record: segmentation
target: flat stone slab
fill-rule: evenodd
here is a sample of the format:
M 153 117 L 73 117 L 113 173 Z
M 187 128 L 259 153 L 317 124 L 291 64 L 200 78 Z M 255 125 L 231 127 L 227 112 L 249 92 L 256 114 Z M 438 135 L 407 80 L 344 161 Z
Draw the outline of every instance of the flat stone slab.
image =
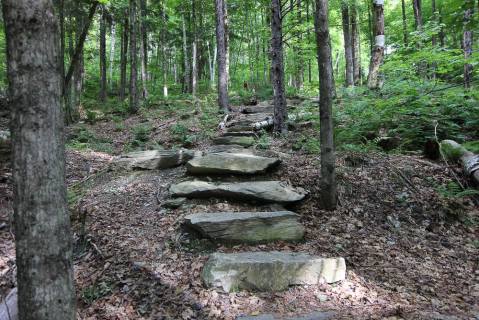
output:
M 346 275 L 346 267 L 344 258 L 324 258 L 303 253 L 273 252 L 246 252 L 232 254 L 216 253 L 212 254 L 202 270 L 202 279 L 207 287 L 220 288 L 227 292 L 233 292 L 242 290 L 268 292 L 283 291 L 294 285 L 314 285 L 324 281 L 328 283 L 333 283 L 344 280 Z
M 219 242 L 232 243 L 266 243 L 279 240 L 290 241 L 297 241 L 302 239 L 304 235 L 304 228 L 299 221 L 299 216 L 295 213 L 288 211 L 280 211 L 278 212 L 234 212 L 212 213 L 203 213 L 190 215 L 185 218 L 185 222 L 187 226 L 197 231 L 203 236 Z
M 175 197 L 200 198 L 207 198 L 214 197 L 271 203 L 284 203 L 284 204 L 297 202 L 304 199 L 307 193 L 303 188 L 294 188 L 285 183 L 278 181 L 257 181 L 233 183 L 214 183 L 202 181 L 189 181 L 170 186 L 170 194 Z
M 243 146 L 244 147 L 249 147 L 253 145 L 255 141 L 256 140 L 252 137 L 240 137 L 227 136 L 223 137 L 220 137 L 213 139 L 213 143 L 217 145 L 230 145 L 230 144 Z
M 241 316 L 236 318 L 236 320 L 324 320 L 335 319 L 337 315 L 335 312 L 327 311 L 320 311 L 318 312 L 290 317 L 279 316 L 271 314 L 263 314 L 255 316 Z
M 255 137 L 259 134 L 257 132 L 251 131 L 240 131 L 234 132 L 236 131 L 230 132 L 231 131 L 227 131 L 222 133 L 222 136 L 227 137 L 227 136 L 236 137 Z
M 235 145 L 212 145 L 207 149 L 206 153 L 228 153 L 245 154 L 249 154 L 253 156 L 254 152 L 252 149 L 241 147 L 243 146 Z
M 184 164 L 195 156 L 195 152 L 190 150 L 183 149 L 181 150 L 154 150 L 134 152 L 123 155 L 113 161 L 114 164 L 130 170 L 139 169 L 148 170 L 163 169 L 175 167 Z
M 277 166 L 281 163 L 281 160 L 277 158 L 269 158 L 246 154 L 224 153 L 211 153 L 201 157 L 196 157 L 188 162 L 186 166 L 189 173 L 194 174 L 261 174 Z
M 242 113 L 247 114 L 266 113 L 271 113 L 271 115 L 274 111 L 274 107 L 272 106 L 247 106 L 249 107 L 245 107 L 242 109 Z

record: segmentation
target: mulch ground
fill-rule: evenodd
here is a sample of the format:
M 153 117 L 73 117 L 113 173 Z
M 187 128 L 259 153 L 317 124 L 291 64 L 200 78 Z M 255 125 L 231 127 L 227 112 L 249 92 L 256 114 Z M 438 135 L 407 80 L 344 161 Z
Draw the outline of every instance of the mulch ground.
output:
M 337 312 L 339 319 L 472 319 L 479 314 L 478 224 L 479 212 L 476 200 L 472 198 L 453 199 L 442 196 L 438 189 L 455 179 L 460 170 L 414 156 L 374 154 L 339 153 L 337 162 L 340 206 L 334 213 L 321 210 L 319 203 L 319 160 L 318 156 L 289 151 L 292 147 L 286 140 L 277 140 L 271 146 L 272 150 L 289 154 L 283 156 L 283 163 L 277 172 L 256 179 L 279 179 L 310 191 L 309 197 L 303 202 L 288 209 L 299 213 L 307 231 L 304 242 L 293 244 L 279 242 L 266 245 L 225 247 L 190 237 L 181 225 L 184 216 L 193 212 L 216 211 L 271 210 L 275 207 L 208 199 L 191 201 L 180 209 L 166 209 L 161 205 L 168 197 L 168 189 L 171 184 L 188 179 L 184 168 L 144 172 L 116 172 L 108 169 L 111 155 L 89 151 L 67 150 L 67 179 L 69 187 L 76 191 L 78 199 L 72 210 L 76 254 L 75 269 L 77 283 L 79 319 L 232 319 L 243 314 L 276 313 L 286 315 L 308 313 L 320 310 Z M 204 288 L 199 274 L 210 252 L 268 251 L 272 250 L 307 252 L 313 254 L 345 257 L 348 270 L 347 280 L 337 284 L 294 287 L 279 293 L 226 293 Z M 11 172 L 5 164 L 0 171 L 0 299 L 15 285 L 14 246 L 10 220 L 12 208 Z M 91 129 L 106 134 L 111 124 L 99 123 Z M 122 134 L 111 131 L 111 137 L 120 144 L 128 139 L 114 137 Z M 237 180 L 225 176 L 224 180 Z M 84 229 L 81 221 L 86 220 Z

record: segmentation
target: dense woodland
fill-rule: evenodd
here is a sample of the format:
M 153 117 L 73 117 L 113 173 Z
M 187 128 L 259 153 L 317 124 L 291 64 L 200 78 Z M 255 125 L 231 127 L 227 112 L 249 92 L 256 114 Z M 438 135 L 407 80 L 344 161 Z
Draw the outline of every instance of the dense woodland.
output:
M 479 1 L 469 0 L 97 0 L 3 0 L 0 30 L 0 288 L 0 320 L 95 319 L 476 319 L 479 315 L 479 191 Z

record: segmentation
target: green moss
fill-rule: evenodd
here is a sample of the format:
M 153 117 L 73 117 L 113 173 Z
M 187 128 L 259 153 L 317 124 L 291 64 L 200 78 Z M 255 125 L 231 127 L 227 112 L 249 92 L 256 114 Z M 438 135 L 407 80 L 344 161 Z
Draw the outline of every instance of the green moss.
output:
M 472 141 L 464 143 L 463 145 L 467 150 L 476 154 L 479 154 L 479 140 L 475 140 L 477 141 Z

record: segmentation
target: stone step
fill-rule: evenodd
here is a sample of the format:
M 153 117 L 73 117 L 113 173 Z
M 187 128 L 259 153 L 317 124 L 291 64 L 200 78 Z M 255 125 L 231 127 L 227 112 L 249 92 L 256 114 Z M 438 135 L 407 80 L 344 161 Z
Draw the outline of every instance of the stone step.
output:
M 210 256 L 202 271 L 202 278 L 206 286 L 212 288 L 220 288 L 227 292 L 231 292 L 243 290 L 252 291 L 273 292 L 286 290 L 291 285 L 315 285 L 322 282 L 333 283 L 344 280 L 346 275 L 346 267 L 344 258 L 324 258 L 303 253 L 277 252 L 245 252 L 231 254 L 215 253 Z
M 217 145 L 230 145 L 228 144 L 239 145 L 245 147 L 249 147 L 253 145 L 255 141 L 256 140 L 252 137 L 235 137 L 228 136 L 224 137 L 220 137 L 213 139 L 213 143 Z
M 253 155 L 254 153 L 253 149 L 247 148 L 242 147 L 244 146 L 236 145 L 212 145 L 207 149 L 206 153 L 229 153 L 244 154 L 248 154 Z
M 113 164 L 129 170 L 138 169 L 150 170 L 172 168 L 181 165 L 194 158 L 195 152 L 190 150 L 183 149 L 179 150 L 153 150 L 134 152 L 123 155 L 113 160 Z
M 233 133 L 231 132 L 241 132 L 254 130 L 254 127 L 249 123 L 245 125 L 240 125 L 233 123 L 229 124 L 228 123 L 227 132 Z
M 281 163 L 281 160 L 274 158 L 269 158 L 246 154 L 224 153 L 213 153 L 200 157 L 196 157 L 187 163 L 187 171 L 192 174 L 243 174 L 248 175 L 257 174 L 261 174 L 277 166 Z
M 273 114 L 274 110 L 274 107 L 272 106 L 247 106 L 242 109 L 242 113 L 247 114 L 268 113 Z
M 228 129 L 227 131 L 222 133 L 222 136 L 227 137 L 227 136 L 236 137 L 254 137 L 258 136 L 258 133 L 253 131 L 231 131 L 231 133 Z
M 298 241 L 302 239 L 304 235 L 304 228 L 299 221 L 299 217 L 296 213 L 288 211 L 280 211 L 276 212 L 234 212 L 212 213 L 203 213 L 190 215 L 186 217 L 185 224 L 205 237 L 223 243 L 266 243 L 279 240 L 290 241 Z
M 280 203 L 285 204 L 297 202 L 303 200 L 308 193 L 302 188 L 294 188 L 285 183 L 278 181 L 258 181 L 231 183 L 214 183 L 202 181 L 187 181 L 170 186 L 170 192 L 173 197 L 202 198 L 209 198 L 214 197 L 232 199 L 270 203 Z

